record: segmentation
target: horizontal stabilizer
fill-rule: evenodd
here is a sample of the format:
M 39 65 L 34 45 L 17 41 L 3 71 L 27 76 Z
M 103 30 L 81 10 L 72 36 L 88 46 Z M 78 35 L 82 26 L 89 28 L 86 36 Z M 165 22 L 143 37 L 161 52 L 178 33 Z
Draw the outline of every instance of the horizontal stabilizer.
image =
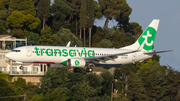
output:
M 158 53 L 169 52 L 174 51 L 172 50 L 168 50 L 164 51 L 157 51 L 156 53 L 156 51 L 144 53 L 145 54 L 151 55 L 154 54 Z

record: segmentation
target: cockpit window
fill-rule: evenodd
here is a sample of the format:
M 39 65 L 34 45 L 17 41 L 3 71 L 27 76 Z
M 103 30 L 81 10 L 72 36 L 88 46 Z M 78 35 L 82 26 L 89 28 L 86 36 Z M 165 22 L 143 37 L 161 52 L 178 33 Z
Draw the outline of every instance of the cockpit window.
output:
M 13 50 L 13 52 L 20 52 L 20 50 Z

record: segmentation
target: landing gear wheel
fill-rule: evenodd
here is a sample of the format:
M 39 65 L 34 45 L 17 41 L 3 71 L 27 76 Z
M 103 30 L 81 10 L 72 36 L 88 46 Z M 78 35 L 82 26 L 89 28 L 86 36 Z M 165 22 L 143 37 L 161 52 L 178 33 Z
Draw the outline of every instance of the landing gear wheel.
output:
M 23 66 L 20 66 L 19 69 L 23 69 Z
M 80 72 L 80 68 L 74 68 L 74 72 Z
M 92 72 L 94 70 L 90 67 L 87 67 L 86 70 L 88 72 Z

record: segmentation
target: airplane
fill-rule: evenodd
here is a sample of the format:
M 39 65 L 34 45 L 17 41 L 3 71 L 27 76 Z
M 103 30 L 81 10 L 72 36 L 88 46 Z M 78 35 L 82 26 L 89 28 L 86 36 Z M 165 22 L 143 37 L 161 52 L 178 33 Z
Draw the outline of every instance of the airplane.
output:
M 23 65 L 23 63 L 38 63 L 53 64 L 57 64 L 62 67 L 66 65 L 69 67 L 73 67 L 75 71 L 79 71 L 81 67 L 82 68 L 86 66 L 87 66 L 86 70 L 87 72 L 91 72 L 93 71 L 91 67 L 95 65 L 103 65 L 108 66 L 123 65 L 137 62 L 145 60 L 151 58 L 155 53 L 169 52 L 173 50 L 161 51 L 152 51 L 154 44 L 154 42 L 160 20 L 158 19 L 153 19 L 152 21 L 146 29 L 137 40 L 134 44 L 120 48 L 103 48 L 83 47 L 70 47 L 70 42 L 65 46 L 44 46 L 40 45 L 32 46 L 24 46 L 13 49 L 13 50 L 5 55 L 8 58 L 22 64 L 21 69 Z

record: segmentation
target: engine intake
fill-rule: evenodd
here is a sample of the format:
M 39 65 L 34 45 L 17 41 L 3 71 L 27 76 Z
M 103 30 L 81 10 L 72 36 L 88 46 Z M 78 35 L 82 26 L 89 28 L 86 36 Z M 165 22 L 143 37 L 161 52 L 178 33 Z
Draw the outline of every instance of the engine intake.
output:
M 75 59 L 68 59 L 67 64 L 68 67 L 83 67 L 87 64 L 86 63 L 84 59 L 77 59 L 73 58 Z

